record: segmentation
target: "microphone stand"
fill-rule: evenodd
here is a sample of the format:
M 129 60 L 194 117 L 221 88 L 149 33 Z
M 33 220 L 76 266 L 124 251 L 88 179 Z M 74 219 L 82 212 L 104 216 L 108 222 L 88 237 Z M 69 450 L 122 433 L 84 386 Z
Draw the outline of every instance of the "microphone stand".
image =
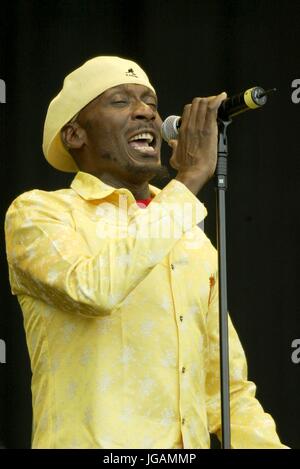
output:
M 227 278 L 226 255 L 226 222 L 225 199 L 225 192 L 227 188 L 227 161 L 228 151 L 226 134 L 228 125 L 233 121 L 229 120 L 224 120 L 218 119 L 218 127 L 219 131 L 218 142 L 218 155 L 216 171 L 216 196 L 217 218 L 217 239 L 218 261 L 219 291 L 219 333 L 220 355 L 221 403 L 221 420 L 222 440 L 221 445 L 222 449 L 231 449 L 230 437 L 230 393 L 229 370 L 228 321 L 227 298 Z

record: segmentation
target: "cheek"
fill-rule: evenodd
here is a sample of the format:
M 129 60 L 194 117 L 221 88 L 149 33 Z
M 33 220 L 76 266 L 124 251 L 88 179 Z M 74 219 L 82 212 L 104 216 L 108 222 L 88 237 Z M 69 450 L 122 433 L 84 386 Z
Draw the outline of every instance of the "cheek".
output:
M 114 118 L 110 115 L 98 115 L 96 119 L 91 124 L 88 134 L 90 146 L 95 149 L 98 154 L 113 154 L 117 157 L 121 150 L 124 154 L 124 150 L 128 153 L 127 141 L 124 135 L 127 123 L 126 119 L 121 114 Z
M 89 141 L 92 148 L 97 149 L 97 152 L 102 151 L 107 152 L 111 150 L 111 149 L 114 145 L 114 138 L 110 130 L 107 128 L 100 127 L 98 126 L 99 127 L 94 127 L 92 131 L 89 136 Z
M 112 161 L 117 163 L 122 160 L 124 160 L 124 156 L 128 154 L 128 147 L 127 142 L 124 138 L 120 133 L 114 132 L 110 129 L 99 129 L 98 134 L 96 131 L 93 137 L 93 149 L 95 153 L 108 162 L 108 161 Z
M 163 122 L 159 114 L 158 115 L 157 113 L 156 122 L 159 128 L 161 127 Z

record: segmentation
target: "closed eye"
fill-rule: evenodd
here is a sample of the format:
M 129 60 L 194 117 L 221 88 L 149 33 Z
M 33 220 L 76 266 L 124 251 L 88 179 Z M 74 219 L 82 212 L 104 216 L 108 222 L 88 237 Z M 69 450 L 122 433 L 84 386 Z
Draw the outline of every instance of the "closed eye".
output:
M 117 101 L 113 101 L 112 104 L 126 104 L 129 102 L 125 100 L 119 100 Z
M 148 102 L 150 103 L 146 103 L 147 105 L 153 107 L 156 111 L 157 107 L 157 103 L 153 102 Z

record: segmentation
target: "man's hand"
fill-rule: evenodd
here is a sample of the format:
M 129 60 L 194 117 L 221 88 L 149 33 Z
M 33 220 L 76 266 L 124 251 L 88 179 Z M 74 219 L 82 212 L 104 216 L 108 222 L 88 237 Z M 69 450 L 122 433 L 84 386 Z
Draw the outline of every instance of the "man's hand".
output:
M 175 178 L 183 183 L 196 195 L 205 184 L 213 175 L 216 169 L 217 157 L 217 141 L 218 137 L 217 118 L 217 112 L 221 103 L 227 96 L 225 91 L 217 96 L 213 96 L 204 98 L 194 98 L 191 104 L 185 106 L 179 131 L 178 140 L 170 140 L 169 145 L 173 148 L 173 152 L 170 162 L 171 166 L 179 172 Z

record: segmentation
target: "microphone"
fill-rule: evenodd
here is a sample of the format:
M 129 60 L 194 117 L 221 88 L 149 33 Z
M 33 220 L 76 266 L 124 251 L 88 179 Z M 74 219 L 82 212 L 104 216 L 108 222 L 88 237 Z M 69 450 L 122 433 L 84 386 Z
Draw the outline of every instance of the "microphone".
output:
M 261 107 L 267 102 L 267 95 L 277 90 L 273 88 L 266 91 L 260 87 L 253 87 L 226 99 L 222 102 L 218 110 L 218 119 L 225 120 L 229 120 L 243 112 Z M 169 116 L 164 121 L 161 128 L 161 134 L 164 140 L 168 142 L 169 140 L 178 138 L 178 133 L 181 123 L 181 116 Z

